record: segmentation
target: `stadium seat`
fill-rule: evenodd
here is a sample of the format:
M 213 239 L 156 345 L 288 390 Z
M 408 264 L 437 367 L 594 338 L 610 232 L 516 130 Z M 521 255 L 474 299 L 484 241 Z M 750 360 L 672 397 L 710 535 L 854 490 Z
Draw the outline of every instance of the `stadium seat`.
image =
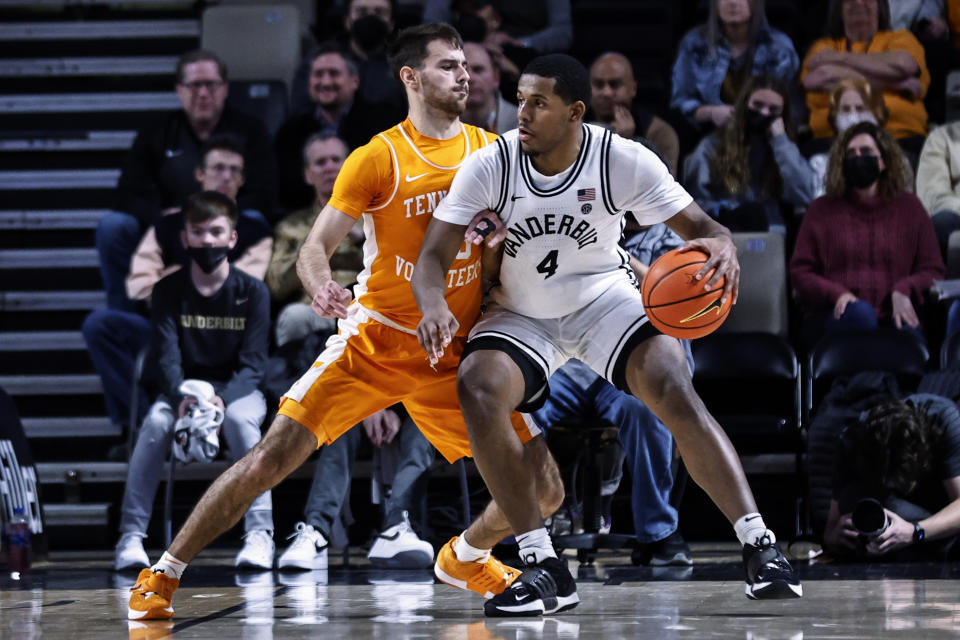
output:
M 203 48 L 216 52 L 227 63 L 231 80 L 280 80 L 288 87 L 292 81 L 296 66 L 300 59 L 300 19 L 297 7 L 286 4 L 270 4 L 266 5 L 226 5 L 211 7 L 204 10 L 202 19 L 201 42 Z
M 279 80 L 231 80 L 230 85 L 230 90 L 227 101 L 231 106 L 242 112 L 259 119 L 266 127 L 272 139 L 288 115 L 288 97 L 286 84 Z

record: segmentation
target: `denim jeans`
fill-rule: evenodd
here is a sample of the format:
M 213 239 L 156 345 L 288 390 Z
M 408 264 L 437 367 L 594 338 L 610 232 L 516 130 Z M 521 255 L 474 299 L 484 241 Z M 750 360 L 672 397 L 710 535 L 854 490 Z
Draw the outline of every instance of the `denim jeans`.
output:
M 136 357 L 139 351 L 149 343 L 151 336 L 151 325 L 148 319 L 133 313 L 110 309 L 100 309 L 92 312 L 83 320 L 82 331 L 90 358 L 101 379 L 108 416 L 115 425 L 126 425 L 134 429 L 146 414 L 149 402 L 142 386 L 136 390 L 139 395 L 137 423 L 130 425 L 130 406 L 133 389 L 133 374 Z
M 157 489 L 163 475 L 163 466 L 169 455 L 173 440 L 176 419 L 174 409 L 165 398 L 161 397 L 150 408 L 139 432 L 129 463 L 119 528 L 121 533 L 133 532 L 146 533 L 152 511 Z M 260 428 L 266 414 L 266 401 L 259 390 L 227 404 L 221 430 L 221 442 L 225 442 L 234 461 L 238 460 L 262 438 Z M 263 529 L 273 531 L 271 492 L 266 491 L 255 498 L 244 517 L 244 525 L 247 532 Z
M 125 281 L 129 272 L 131 260 L 143 234 L 143 230 L 138 219 L 130 214 L 112 211 L 101 218 L 96 229 L 95 242 L 99 258 L 101 275 L 107 296 L 107 305 L 109 309 L 131 311 L 135 307 L 127 295 Z
M 561 373 L 550 377 L 550 396 L 546 404 L 533 415 L 537 425 L 547 429 L 561 421 L 603 419 L 617 426 L 620 440 L 623 445 L 631 481 L 631 498 L 634 528 L 637 540 L 642 543 L 650 543 L 667 537 L 678 528 L 678 515 L 676 509 L 668 503 L 674 480 L 671 469 L 673 440 L 669 431 L 640 400 L 617 389 L 610 383 L 600 378 L 586 389 Z
M 832 309 L 812 314 L 804 320 L 803 334 L 806 345 L 811 349 L 824 335 L 845 331 L 867 331 L 874 330 L 881 326 L 895 326 L 891 319 L 879 320 L 873 305 L 863 300 L 858 300 L 848 304 L 840 318 L 834 318 Z M 902 330 L 911 333 L 922 344 L 926 344 L 926 338 L 922 326 L 914 328 L 904 324 Z
M 340 513 L 349 489 L 356 451 L 362 439 L 363 427 L 358 425 L 346 432 L 332 443 L 321 448 L 304 513 L 306 522 L 322 532 L 329 538 L 333 525 Z M 395 451 L 398 461 L 389 496 L 385 499 L 382 531 L 401 521 L 403 511 L 414 512 L 423 490 L 422 483 L 418 482 L 434 460 L 435 450 L 411 420 L 406 418 L 394 440 L 381 448 Z

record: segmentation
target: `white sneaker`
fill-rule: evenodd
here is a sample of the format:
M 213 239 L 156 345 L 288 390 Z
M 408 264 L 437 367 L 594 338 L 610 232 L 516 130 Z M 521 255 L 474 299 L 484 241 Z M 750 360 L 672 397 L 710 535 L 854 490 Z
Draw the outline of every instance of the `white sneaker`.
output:
M 244 535 L 245 544 L 236 557 L 234 562 L 235 566 L 263 569 L 267 570 L 272 569 L 275 547 L 272 537 L 272 532 L 267 530 L 254 530 Z
M 295 531 L 287 539 L 295 538 L 290 545 L 279 558 L 278 565 L 279 569 L 290 568 L 307 570 L 324 569 L 328 568 L 328 542 L 323 535 L 312 526 L 303 522 L 298 522 L 295 527 Z
M 407 512 L 403 512 L 403 520 L 380 534 L 366 556 L 374 566 L 389 568 L 412 569 L 430 568 L 433 564 L 434 550 L 431 544 L 419 538 L 410 526 Z
M 117 571 L 134 568 L 142 568 L 151 566 L 148 556 L 143 546 L 142 540 L 146 535 L 138 532 L 129 532 L 122 534 L 115 548 L 115 554 L 114 569 Z

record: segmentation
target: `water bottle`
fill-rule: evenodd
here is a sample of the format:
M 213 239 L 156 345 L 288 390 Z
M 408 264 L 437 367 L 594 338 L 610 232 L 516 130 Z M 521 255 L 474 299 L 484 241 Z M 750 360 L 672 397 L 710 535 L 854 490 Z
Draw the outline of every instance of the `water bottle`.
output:
M 23 574 L 29 571 L 30 565 L 30 552 L 31 534 L 29 524 L 22 507 L 16 507 L 14 511 L 14 516 L 7 525 L 8 554 L 8 570 L 12 579 L 19 580 Z

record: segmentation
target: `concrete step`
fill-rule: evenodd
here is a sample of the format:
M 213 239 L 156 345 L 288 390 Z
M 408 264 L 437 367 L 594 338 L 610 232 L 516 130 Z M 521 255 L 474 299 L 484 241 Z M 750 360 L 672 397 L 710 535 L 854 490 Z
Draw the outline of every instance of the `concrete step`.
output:
M 0 311 L 87 311 L 95 309 L 101 309 L 107 306 L 107 294 L 102 291 L 0 291 Z
M 162 111 L 173 110 L 182 106 L 175 93 L 171 91 L 157 92 L 74 93 L 60 94 L 26 94 L 0 95 L 0 114 L 73 113 L 96 112 Z
M 39 41 L 126 39 L 200 38 L 200 21 L 191 19 L 159 20 L 148 20 L 69 21 L 63 22 L 29 22 L 0 24 L 0 41 Z M 21 5 L 29 5 L 34 3 L 24 1 Z M 0 6 L 11 6 L 1 2 Z
M 19 269 L 78 268 L 99 268 L 99 261 L 96 248 L 39 249 L 0 249 L 0 269 L 10 270 Z
M 111 211 L 107 209 L 56 209 L 52 210 L 0 210 L 0 230 L 18 230 L 95 229 L 100 219 Z
M 95 484 L 122 483 L 126 481 L 127 469 L 127 462 L 90 461 L 92 462 L 38 462 L 36 466 L 39 483 L 49 485 L 90 483 Z M 174 479 L 187 481 L 208 480 L 215 478 L 233 464 L 230 460 L 218 460 L 213 462 L 202 464 L 177 465 Z M 358 461 L 352 477 L 356 478 L 371 477 L 372 465 L 369 461 Z M 292 473 L 289 478 L 308 479 L 313 477 L 314 465 L 308 462 Z M 160 472 L 162 480 L 168 476 L 168 462 Z
M 131 147 L 136 135 L 136 131 L 95 131 L 73 132 L 16 132 L 4 134 L 0 139 L 0 152 L 30 152 L 43 151 L 52 152 L 75 151 L 96 151 L 127 150 Z
M 75 417 L 22 418 L 22 423 L 27 437 L 35 439 L 49 438 L 78 437 L 119 437 L 123 432 L 106 417 L 86 416 Z
M 106 296 L 104 290 L 94 291 L 0 291 L 0 311 L 36 311 L 91 310 L 106 307 Z
M 16 332 L 0 332 L 0 352 L 47 351 L 86 350 L 86 345 L 81 331 L 18 331 Z
M 72 395 L 93 395 L 102 393 L 102 384 L 99 374 L 44 374 L 42 375 L 0 375 L 0 386 L 9 394 L 15 396 L 49 396 Z
M 121 173 L 121 169 L 69 169 L 65 170 L 36 170 L 14 171 L 0 171 L 0 190 L 54 190 L 77 189 L 115 189 Z
M 111 503 L 43 503 L 43 509 L 45 524 L 47 528 L 60 527 L 93 526 L 108 526 Z
M 16 58 L 0 59 L 0 78 L 38 77 L 53 78 L 72 76 L 138 76 L 149 75 L 172 76 L 175 71 L 177 56 L 118 56 L 116 57 L 74 57 L 52 58 Z

